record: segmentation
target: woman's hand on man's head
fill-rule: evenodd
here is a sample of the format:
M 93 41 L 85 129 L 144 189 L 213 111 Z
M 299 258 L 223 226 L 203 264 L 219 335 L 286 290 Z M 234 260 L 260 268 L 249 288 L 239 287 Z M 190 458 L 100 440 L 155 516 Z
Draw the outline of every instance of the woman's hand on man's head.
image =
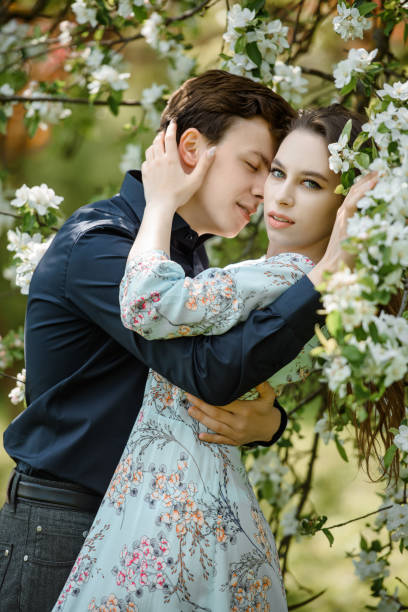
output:
M 370 190 L 375 186 L 378 180 L 378 172 L 370 172 L 355 183 L 350 190 L 337 212 L 336 219 L 326 251 L 323 257 L 311 271 L 308 276 L 314 285 L 319 285 L 323 279 L 323 272 L 328 271 L 333 272 L 337 271 L 341 263 L 343 263 L 352 269 L 354 265 L 354 256 L 348 252 L 342 249 L 342 242 L 347 238 L 347 228 L 348 220 L 353 216 L 357 209 L 357 205 L 360 199 Z
M 189 201 L 201 186 L 215 155 L 215 147 L 209 148 L 200 155 L 196 165 L 189 173 L 183 169 L 180 159 L 176 137 L 177 128 L 176 123 L 172 121 L 165 132 L 160 132 L 155 138 L 152 144 L 146 151 L 146 160 L 142 165 L 142 174 L 147 208 L 157 208 L 161 210 L 174 212 Z

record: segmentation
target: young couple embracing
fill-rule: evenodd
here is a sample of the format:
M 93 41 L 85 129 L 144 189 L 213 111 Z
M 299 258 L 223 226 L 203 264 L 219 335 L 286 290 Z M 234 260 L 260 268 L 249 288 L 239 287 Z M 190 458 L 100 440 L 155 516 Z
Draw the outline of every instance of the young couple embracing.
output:
M 274 399 L 273 386 L 300 378 L 310 366 L 306 344 L 312 343 L 319 305 L 318 285 L 324 270 L 333 270 L 349 256 L 341 250 L 347 221 L 359 199 L 377 180 L 372 174 L 358 181 L 344 201 L 333 192 L 340 179 L 329 169 L 327 144 L 337 140 L 348 118 L 353 120 L 352 139 L 361 129 L 360 119 L 338 105 L 297 115 L 285 101 L 263 85 L 216 69 L 190 80 L 172 95 L 162 116 L 161 131 L 147 152 L 142 175 L 135 170 L 126 175 L 119 195 L 78 209 L 64 224 L 35 271 L 30 288 L 26 321 L 27 409 L 5 430 L 5 448 L 16 463 L 8 488 L 8 499 L 0 514 L 0 541 L 10 552 L 0 592 L 0 610 L 90 610 L 245 610 L 249 608 L 279 612 L 287 609 L 274 540 L 246 478 L 237 446 L 244 444 L 273 444 L 282 434 L 288 418 Z M 264 258 L 210 270 L 203 243 L 212 235 L 234 237 L 246 226 L 262 201 L 270 246 Z M 256 386 L 252 399 L 236 399 Z

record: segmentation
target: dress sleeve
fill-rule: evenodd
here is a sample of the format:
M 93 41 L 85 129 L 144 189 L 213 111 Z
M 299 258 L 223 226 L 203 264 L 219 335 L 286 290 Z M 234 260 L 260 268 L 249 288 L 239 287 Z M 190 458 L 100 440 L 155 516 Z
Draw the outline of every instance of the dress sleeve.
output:
M 253 310 L 265 308 L 313 267 L 312 261 L 301 255 L 287 253 L 266 259 L 244 262 L 223 268 L 209 268 L 193 278 L 186 277 L 183 268 L 171 259 L 162 251 L 154 250 L 132 259 L 127 264 L 120 288 L 120 302 L 122 322 L 128 328 L 149 339 L 170 338 L 199 335 L 217 335 L 225 333 L 237 324 L 246 320 Z

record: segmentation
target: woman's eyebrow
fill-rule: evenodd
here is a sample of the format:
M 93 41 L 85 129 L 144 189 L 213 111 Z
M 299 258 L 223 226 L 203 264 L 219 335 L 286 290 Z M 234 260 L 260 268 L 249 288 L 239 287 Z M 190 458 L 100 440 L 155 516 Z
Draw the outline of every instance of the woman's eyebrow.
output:
M 321 174 L 317 172 L 310 170 L 303 170 L 302 173 L 303 175 L 315 177 L 320 179 L 326 182 L 327 183 L 328 182 L 328 178 Z M 276 165 L 285 170 L 285 166 L 276 157 L 272 162 L 273 165 Z

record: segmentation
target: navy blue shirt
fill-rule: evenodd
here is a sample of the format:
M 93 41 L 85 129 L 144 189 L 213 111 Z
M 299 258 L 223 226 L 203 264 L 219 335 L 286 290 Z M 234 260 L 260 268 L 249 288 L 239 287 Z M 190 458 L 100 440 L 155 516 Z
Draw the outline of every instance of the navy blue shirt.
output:
M 268 308 L 254 312 L 246 322 L 221 335 L 149 341 L 125 328 L 120 319 L 119 288 L 128 255 L 141 222 L 145 205 L 143 190 L 138 171 L 126 175 L 119 195 L 80 208 L 66 221 L 37 267 L 30 284 L 25 327 L 27 408 L 7 428 L 4 435 L 5 449 L 12 458 L 103 494 L 118 462 L 142 403 L 148 368 L 152 368 L 183 389 L 215 405 L 225 405 L 266 379 L 293 359 L 313 334 L 319 303 L 318 294 L 306 276 L 290 288 Z M 206 237 L 200 237 L 177 214 L 174 219 L 171 243 L 171 258 L 182 265 L 187 275 L 194 276 L 208 265 L 203 243 Z

